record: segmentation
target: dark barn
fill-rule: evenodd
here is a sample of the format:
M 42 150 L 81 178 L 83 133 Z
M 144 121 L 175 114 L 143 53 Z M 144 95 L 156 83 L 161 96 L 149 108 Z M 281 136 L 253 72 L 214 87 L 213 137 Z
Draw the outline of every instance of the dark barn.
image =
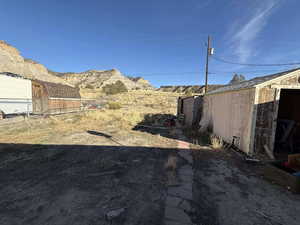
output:
M 80 111 L 81 107 L 81 97 L 78 89 L 67 85 L 60 84 L 41 81 L 32 81 L 32 90 L 33 112 L 35 114 L 52 114 L 72 112 Z

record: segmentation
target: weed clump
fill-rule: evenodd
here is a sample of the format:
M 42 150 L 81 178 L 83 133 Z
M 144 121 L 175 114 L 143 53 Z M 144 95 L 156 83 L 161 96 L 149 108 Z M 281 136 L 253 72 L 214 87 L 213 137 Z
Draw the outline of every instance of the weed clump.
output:
M 116 102 L 108 102 L 108 109 L 115 110 L 123 108 L 122 107 L 120 103 Z
M 88 89 L 94 89 L 94 88 L 91 84 L 87 84 L 86 87 Z
M 220 137 L 216 135 L 210 135 L 210 139 L 211 147 L 214 149 L 222 149 L 223 147 L 223 139 Z
M 124 83 L 120 81 L 118 81 L 112 84 L 108 84 L 106 85 L 102 88 L 103 92 L 107 95 L 112 95 L 121 93 L 126 92 L 128 92 L 128 90 Z

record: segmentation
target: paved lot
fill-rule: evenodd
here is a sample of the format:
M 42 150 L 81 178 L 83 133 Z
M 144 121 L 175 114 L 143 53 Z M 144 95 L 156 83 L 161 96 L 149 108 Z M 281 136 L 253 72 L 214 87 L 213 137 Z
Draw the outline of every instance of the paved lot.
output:
M 173 150 L 154 148 L 111 146 L 25 145 L 6 145 L 2 144 L 0 152 L 0 225 L 28 224 L 33 225 L 57 225 L 76 224 L 80 225 L 117 224 L 162 224 L 164 209 L 165 195 L 164 164 L 168 155 Z M 113 213 L 121 208 L 122 214 L 110 221 L 104 216 L 108 213 Z
M 241 158 L 236 156 L 236 153 L 230 152 L 199 151 L 194 153 L 195 162 L 194 169 L 193 197 L 195 205 L 195 217 L 200 224 L 221 225 L 231 225 L 235 224 L 246 225 L 263 225 L 267 224 L 274 225 L 296 225 L 300 224 L 300 196 L 291 193 L 284 188 L 271 183 L 261 177 L 261 172 L 262 166 L 245 163 Z
M 246 225 L 281 224 L 298 225 L 300 220 L 300 196 L 293 194 L 281 187 L 267 182 L 260 176 L 261 166 L 245 163 L 232 152 L 205 150 L 188 151 L 181 145 L 182 149 L 140 147 L 85 145 L 44 145 L 0 144 L 0 224 L 7 225 L 29 224 L 34 225 L 46 224 L 53 225 L 63 225 L 67 224 L 90 225 L 122 224 L 127 225 L 199 224 L 204 225 Z M 171 171 L 165 166 L 171 156 L 176 158 L 176 166 Z

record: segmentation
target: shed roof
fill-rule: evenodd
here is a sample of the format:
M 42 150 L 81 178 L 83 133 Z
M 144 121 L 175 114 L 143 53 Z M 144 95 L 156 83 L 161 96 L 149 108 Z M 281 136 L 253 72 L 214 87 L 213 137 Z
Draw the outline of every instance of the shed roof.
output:
M 288 75 L 288 74 L 293 72 L 299 70 L 300 68 L 295 68 L 297 69 L 293 69 L 286 71 L 285 71 L 278 73 L 265 76 L 257 77 L 256 77 L 252 79 L 237 83 L 238 84 L 230 84 L 217 89 L 212 91 L 209 91 L 208 94 L 222 93 L 223 92 L 232 91 L 237 90 L 250 88 L 254 87 L 258 85 L 282 76 Z
M 35 82 L 36 82 L 43 85 L 46 89 L 50 98 L 75 98 L 80 99 L 81 97 L 79 91 L 79 89 L 66 85 L 55 83 L 48 82 L 36 80 Z

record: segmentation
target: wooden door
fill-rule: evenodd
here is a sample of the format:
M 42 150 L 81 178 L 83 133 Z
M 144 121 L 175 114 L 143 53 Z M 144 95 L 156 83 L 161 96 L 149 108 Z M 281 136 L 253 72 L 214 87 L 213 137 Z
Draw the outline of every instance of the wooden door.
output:
M 36 113 L 41 113 L 43 112 L 42 97 L 42 86 L 37 85 L 33 85 L 33 112 Z

